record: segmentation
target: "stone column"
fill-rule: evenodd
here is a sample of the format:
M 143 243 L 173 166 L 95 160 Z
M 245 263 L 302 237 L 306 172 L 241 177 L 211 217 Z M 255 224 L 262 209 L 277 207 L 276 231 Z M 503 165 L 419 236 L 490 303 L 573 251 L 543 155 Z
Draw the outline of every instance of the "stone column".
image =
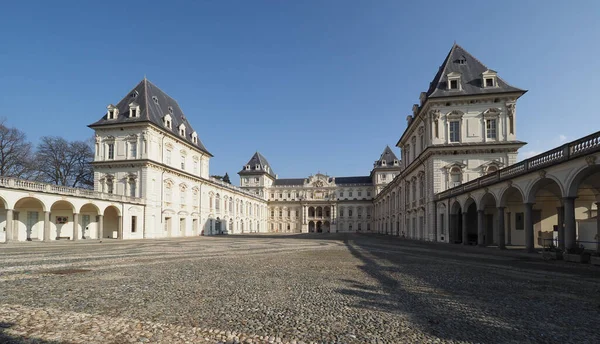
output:
M 98 239 L 102 239 L 103 235 L 103 215 L 98 215 Z
M 463 245 L 467 245 L 468 243 L 468 230 L 467 226 L 468 214 L 467 212 L 463 212 L 462 215 L 462 243 Z
M 117 239 L 123 239 L 123 226 L 122 221 L 123 223 L 123 218 L 122 216 L 118 216 L 117 225 Z
M 577 247 L 576 239 L 577 237 L 576 232 L 575 209 L 575 197 L 567 197 L 563 198 L 564 212 L 564 218 L 565 230 L 564 228 L 565 236 L 565 249 L 569 249 Z
M 597 214 L 596 218 L 597 220 L 597 224 L 596 239 L 597 251 L 600 252 L 600 202 L 598 202 L 596 203 L 597 209 Z
M 533 207 L 534 203 L 525 203 L 524 224 L 525 228 L 526 249 L 529 254 L 535 252 L 534 241 L 534 232 L 532 214 Z
M 7 209 L 6 221 L 6 225 L 5 242 L 9 242 L 9 241 L 13 240 L 13 210 L 11 209 Z
M 44 214 L 44 222 L 43 237 L 43 241 L 45 242 L 49 242 L 50 240 L 50 213 L 49 211 L 45 211 Z
M 559 249 L 564 249 L 565 245 L 564 226 L 564 206 L 560 206 L 562 207 L 557 207 L 557 219 L 558 241 L 557 245 Z
M 477 211 L 478 231 L 478 246 L 483 247 L 485 246 L 484 234 L 485 232 L 484 223 L 485 215 L 484 210 L 479 210 Z
M 512 245 L 512 219 L 511 212 L 508 212 L 507 215 L 507 229 L 506 244 L 508 245 Z
M 498 248 L 501 249 L 505 249 L 505 222 L 504 213 L 505 207 L 498 207 L 497 210 L 498 223 L 497 236 L 497 240 Z
M 77 240 L 79 239 L 79 228 L 78 230 L 79 222 L 79 214 L 77 213 L 73 213 L 73 236 L 72 240 L 76 241 Z

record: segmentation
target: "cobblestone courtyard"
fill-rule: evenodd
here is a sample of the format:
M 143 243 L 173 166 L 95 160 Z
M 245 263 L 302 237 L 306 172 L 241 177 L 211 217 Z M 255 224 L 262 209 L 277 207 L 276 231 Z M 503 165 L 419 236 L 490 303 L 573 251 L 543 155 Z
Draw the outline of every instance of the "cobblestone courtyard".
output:
M 600 343 L 600 268 L 559 262 L 544 262 L 535 255 L 441 244 L 411 242 L 395 238 L 359 235 L 281 236 L 255 235 L 162 240 L 61 243 L 20 243 L 0 247 L 0 343 L 194 343 L 241 342 L 416 343 L 437 342 L 520 343 Z

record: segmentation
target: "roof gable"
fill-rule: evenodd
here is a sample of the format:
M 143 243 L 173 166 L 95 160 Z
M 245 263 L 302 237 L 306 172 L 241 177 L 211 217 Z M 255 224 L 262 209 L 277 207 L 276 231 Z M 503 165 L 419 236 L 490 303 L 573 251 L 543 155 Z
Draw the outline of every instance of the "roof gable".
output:
M 387 144 L 379 159 L 374 162 L 374 169 L 383 168 L 397 168 L 401 167 L 399 165 L 400 161 L 388 145 Z M 396 165 L 394 165 L 394 162 L 396 162 Z
M 499 77 L 497 79 L 497 87 L 491 88 L 484 88 L 482 82 L 482 75 L 486 72 L 495 72 L 487 67 L 463 48 L 455 43 L 437 72 L 426 94 L 428 98 L 484 94 L 502 93 L 511 92 L 525 92 L 524 90 L 511 86 Z M 460 76 L 462 87 L 458 90 L 449 90 L 447 85 L 448 81 L 448 76 Z
M 269 174 L 271 177 L 276 178 L 276 176 L 271 166 L 265 157 L 257 151 L 248 162 L 245 166 L 238 174 L 251 173 L 256 173 L 256 172 Z M 246 169 L 246 167 L 247 166 L 250 168 Z
M 142 122 L 150 122 L 161 128 L 165 131 L 185 140 L 189 144 L 195 147 L 201 151 L 212 156 L 198 137 L 196 144 L 192 139 L 191 133 L 195 132 L 177 102 L 151 82 L 144 78 L 114 107 L 118 109 L 118 115 L 116 119 L 108 119 L 106 114 L 98 121 L 90 125 L 90 127 L 115 124 L 120 124 Z M 132 103 L 136 103 L 139 107 L 139 114 L 135 117 L 129 117 L 130 108 Z M 164 125 L 164 116 L 169 115 L 171 119 L 171 130 Z M 186 130 L 185 137 L 180 136 L 177 130 L 182 124 L 189 130 Z

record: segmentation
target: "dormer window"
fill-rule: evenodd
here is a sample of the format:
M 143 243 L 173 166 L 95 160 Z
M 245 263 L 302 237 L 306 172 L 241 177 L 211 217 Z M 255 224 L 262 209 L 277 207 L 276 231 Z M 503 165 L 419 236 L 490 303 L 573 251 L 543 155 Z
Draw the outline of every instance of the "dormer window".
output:
M 464 65 L 466 64 L 466 60 L 465 56 L 461 56 L 457 61 L 459 65 Z
M 385 166 L 386 165 L 386 161 L 384 160 L 382 160 L 381 163 L 382 166 Z
M 258 170 L 260 169 L 260 165 L 258 164 L 256 164 L 255 169 Z
M 497 85 L 497 72 L 489 69 L 482 73 L 483 87 L 485 88 L 496 87 Z
M 158 99 L 156 96 L 152 96 L 152 99 L 154 103 L 158 105 L 159 104 Z
M 110 120 L 116 119 L 118 116 L 118 108 L 117 108 L 112 104 L 107 107 L 107 119 Z
M 172 129 L 172 120 L 171 116 L 167 114 L 167 115 L 164 116 L 163 121 L 166 128 L 171 129 Z
M 179 133 L 181 137 L 182 136 L 185 137 L 186 133 L 186 128 L 184 124 L 181 124 L 178 129 L 179 129 Z
M 173 109 L 170 105 L 168 108 L 169 113 L 172 114 L 173 114 Z
M 394 167 L 395 166 L 399 164 L 398 160 L 394 160 L 393 163 Z
M 461 74 L 457 72 L 452 72 L 448 74 L 447 73 L 448 83 L 448 89 L 453 90 L 460 90 L 462 89 L 461 84 Z
M 135 102 L 133 102 L 129 104 L 130 111 L 129 112 L 129 118 L 135 118 L 139 117 L 140 110 L 139 109 L 139 105 Z
M 246 165 L 245 168 L 246 170 L 250 170 L 250 165 Z
M 192 142 L 195 144 L 199 143 L 198 142 L 198 139 L 196 131 L 195 133 L 194 131 L 191 135 Z

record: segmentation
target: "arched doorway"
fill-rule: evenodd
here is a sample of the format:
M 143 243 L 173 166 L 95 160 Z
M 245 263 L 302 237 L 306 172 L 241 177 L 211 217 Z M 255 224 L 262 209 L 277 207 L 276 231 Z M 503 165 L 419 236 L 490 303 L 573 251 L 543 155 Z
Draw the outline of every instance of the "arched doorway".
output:
M 322 228 L 323 232 L 325 232 L 329 233 L 330 231 L 330 222 L 328 221 L 324 221 L 323 224 Z
M 316 208 L 316 215 L 318 218 L 322 218 L 323 216 L 323 211 L 322 206 L 321 208 L 320 206 Z
M 313 221 L 309 221 L 309 231 L 310 233 L 314 233 L 315 231 L 315 222 Z
M 79 212 L 80 216 L 81 230 L 81 238 L 84 239 L 97 238 L 101 238 L 98 226 L 98 220 L 99 210 L 97 206 L 93 204 L 89 203 L 82 206 Z
M 314 218 L 315 216 L 315 208 L 311 206 L 311 207 L 308 208 L 308 217 L 310 217 Z
M 550 178 L 545 177 L 538 180 L 532 185 L 530 189 L 524 205 L 524 214 L 523 218 L 524 226 L 525 245 L 528 252 L 535 252 L 535 247 L 542 247 L 545 242 L 551 243 L 554 238 L 553 226 L 557 224 L 557 209 L 561 207 L 562 195 L 561 187 L 558 182 Z
M 565 226 L 565 235 L 563 235 L 563 247 L 574 247 L 578 244 L 582 245 L 587 249 L 600 251 L 600 232 L 600 165 L 590 165 L 577 172 L 567 188 L 567 198 L 564 199 L 563 215 Z M 569 231 L 569 227 L 576 227 L 575 238 L 573 238 L 573 233 Z M 567 208 L 571 206 L 572 199 L 573 209 Z M 567 218 L 572 216 L 573 213 L 573 219 Z M 575 245 L 571 244 L 575 240 Z
M 11 237 L 9 238 L 10 235 L 9 228 L 12 228 L 13 220 L 8 218 L 8 214 L 7 207 L 6 203 L 4 199 L 0 197 L 0 242 L 8 241 L 14 239 Z M 8 221 L 10 221 L 11 227 L 9 227 Z
M 215 222 L 215 234 L 222 234 L 221 221 L 219 217 L 218 216 Z
M 45 205 L 39 200 L 32 197 L 25 197 L 16 202 L 14 209 L 14 223 L 13 230 L 16 236 L 16 240 L 20 241 L 47 240 L 51 240 L 49 228 L 45 236 L 44 234 L 45 218 L 50 213 L 45 213 Z M 48 219 L 48 227 L 49 225 L 49 217 Z
M 505 238 L 506 245 L 525 245 L 524 226 L 524 204 L 524 199 L 520 190 L 514 186 L 510 186 L 504 191 L 500 197 L 499 205 L 504 208 L 506 233 Z
M 462 226 L 463 228 L 462 222 L 463 218 L 462 213 L 462 209 L 460 204 L 458 201 L 454 201 L 451 206 L 449 226 L 449 242 L 452 243 L 458 244 L 462 243 Z
M 479 206 L 479 210 L 483 212 L 481 213 L 482 219 L 482 223 L 479 223 L 480 219 L 478 217 L 478 245 L 483 246 L 492 245 L 497 242 L 495 234 L 497 230 L 496 226 L 497 214 L 497 209 L 496 198 L 492 194 L 488 192 L 481 198 Z M 479 228 L 479 225 L 482 225 L 482 228 Z
M 51 237 L 56 239 L 54 240 L 67 239 L 76 240 L 79 231 L 74 232 L 75 221 L 74 220 L 74 206 L 69 202 L 62 200 L 52 204 L 51 209 L 51 216 L 50 223 Z
M 475 202 L 471 197 L 465 203 L 465 207 L 466 211 L 462 213 L 463 217 L 463 245 L 476 245 L 478 241 L 478 234 L 477 211 L 477 206 Z
M 316 229 L 317 233 L 321 233 L 323 232 L 322 223 L 321 221 L 317 221 L 316 225 Z
M 121 238 L 120 235 L 121 226 L 120 222 L 121 218 L 119 209 L 114 206 L 108 206 L 104 211 L 103 221 L 103 225 L 101 226 L 101 230 L 102 238 Z

